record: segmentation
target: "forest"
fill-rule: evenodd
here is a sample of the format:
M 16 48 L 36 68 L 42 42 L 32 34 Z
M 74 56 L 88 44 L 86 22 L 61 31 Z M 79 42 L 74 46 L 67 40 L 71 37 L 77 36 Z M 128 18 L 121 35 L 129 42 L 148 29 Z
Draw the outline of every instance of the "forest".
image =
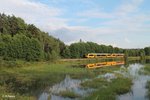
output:
M 0 59 L 5 60 L 14 60 L 19 59 L 27 61 L 52 61 L 61 58 L 83 58 L 84 55 L 88 53 L 125 53 L 129 56 L 135 56 L 133 57 L 140 56 L 150 56 L 150 47 L 141 48 L 133 49 L 126 49 L 110 46 L 112 45 L 107 46 L 102 44 L 98 44 L 93 42 L 83 42 L 81 39 L 79 42 L 70 44 L 71 45 L 67 45 L 62 41 L 52 36 L 48 33 L 42 31 L 34 25 L 25 23 L 25 22 L 22 18 L 16 17 L 13 15 L 8 15 L 1 13 L 0 16 Z

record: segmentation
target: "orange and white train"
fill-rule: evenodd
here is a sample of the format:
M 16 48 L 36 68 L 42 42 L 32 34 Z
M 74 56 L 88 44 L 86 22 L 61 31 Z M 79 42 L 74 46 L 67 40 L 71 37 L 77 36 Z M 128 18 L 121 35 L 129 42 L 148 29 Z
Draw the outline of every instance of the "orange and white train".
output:
M 124 57 L 124 54 L 122 53 L 89 53 L 85 55 L 85 58 L 117 58 Z

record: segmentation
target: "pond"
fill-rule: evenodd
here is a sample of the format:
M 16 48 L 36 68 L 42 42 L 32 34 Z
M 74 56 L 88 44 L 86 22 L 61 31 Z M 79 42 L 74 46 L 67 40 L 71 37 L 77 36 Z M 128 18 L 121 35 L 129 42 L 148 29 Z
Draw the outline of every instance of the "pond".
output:
M 81 82 L 82 82 L 89 79 L 82 80 L 76 79 L 71 79 L 70 76 L 66 76 L 66 78 L 62 81 L 61 82 L 56 84 L 49 88 L 45 91 L 41 93 L 38 97 L 38 100 L 72 100 L 79 100 L 81 96 L 83 97 L 91 93 L 95 89 L 88 88 L 86 89 L 81 87 Z M 139 73 L 140 69 L 144 67 L 144 63 L 143 65 L 140 61 L 136 61 L 132 62 L 128 63 L 130 64 L 122 65 L 122 64 L 116 67 L 120 67 L 120 70 L 116 71 L 113 72 L 115 73 L 119 73 L 126 77 L 132 78 L 133 86 L 132 84 L 131 91 L 125 94 L 117 96 L 117 100 L 147 100 L 148 98 L 146 97 L 147 93 L 146 84 L 149 79 L 150 81 L 150 76 L 141 74 Z M 110 80 L 116 77 L 115 76 L 113 73 L 105 73 L 105 74 L 97 76 L 98 77 L 103 77 L 108 79 L 106 80 Z M 59 94 L 60 92 L 64 92 L 67 91 L 72 92 L 75 94 L 73 95 L 78 97 L 65 97 L 64 95 Z M 126 69 L 127 70 L 122 70 L 122 69 Z M 149 61 L 146 62 L 149 63 Z
M 128 69 L 127 67 L 129 75 L 133 78 L 133 84 L 131 90 L 132 91 L 123 95 L 120 95 L 118 98 L 118 100 L 146 100 L 150 98 L 147 98 L 147 92 L 146 85 L 147 81 L 148 81 L 150 80 L 150 76 L 148 75 L 144 75 L 139 73 L 139 71 L 143 66 L 144 68 L 144 65 L 139 63 L 137 63 L 129 65 Z

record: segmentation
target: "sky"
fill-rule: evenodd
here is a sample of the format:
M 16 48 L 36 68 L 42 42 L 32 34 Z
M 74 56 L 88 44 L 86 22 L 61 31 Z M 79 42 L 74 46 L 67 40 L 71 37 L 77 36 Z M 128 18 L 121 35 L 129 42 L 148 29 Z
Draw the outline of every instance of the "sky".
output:
M 68 45 L 72 43 L 77 42 L 81 39 L 83 41 L 88 41 L 95 42 L 99 44 L 111 45 L 115 47 L 126 48 L 143 48 L 150 45 L 150 0 L 0 0 L 0 13 L 4 13 L 8 15 L 14 15 L 20 17 L 24 19 L 26 23 L 35 25 L 43 31 L 47 32 L 51 35 L 61 40 Z

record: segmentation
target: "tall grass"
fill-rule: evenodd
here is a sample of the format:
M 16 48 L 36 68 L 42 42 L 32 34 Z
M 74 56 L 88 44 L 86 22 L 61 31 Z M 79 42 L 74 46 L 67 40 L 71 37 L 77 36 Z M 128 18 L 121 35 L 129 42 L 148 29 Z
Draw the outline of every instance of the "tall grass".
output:
M 80 95 L 75 93 L 71 91 L 61 91 L 59 94 L 60 96 L 70 98 L 77 98 L 82 97 Z
M 147 93 L 146 97 L 149 99 L 150 99 L 150 81 L 148 81 L 146 85 L 146 89 L 148 90 Z
M 138 72 L 141 74 L 150 75 L 150 64 L 145 64 L 143 68 Z
M 146 64 L 144 68 L 144 72 L 143 73 L 147 75 L 150 75 L 150 64 Z M 150 99 L 150 81 L 148 81 L 146 85 L 147 93 L 146 97 L 149 99 Z
M 144 68 L 144 70 L 150 73 L 150 64 L 146 64 Z
M 51 63 L 47 62 L 28 62 L 18 61 L 16 62 L 23 66 L 19 67 L 0 67 L 0 86 L 3 87 L 7 87 L 6 89 L 2 89 L 1 88 L 0 93 L 6 92 L 4 91 L 7 90 L 6 93 L 10 93 L 19 94 L 19 97 L 23 96 L 25 98 L 23 95 L 29 96 L 37 94 L 43 89 L 48 86 L 51 86 L 59 82 L 64 79 L 66 75 L 70 75 L 73 78 L 83 79 L 88 78 L 92 78 L 97 76 L 97 75 L 109 72 L 113 72 L 115 70 L 120 69 L 117 67 L 113 67 L 96 69 L 92 69 L 92 70 L 84 68 L 78 67 L 80 66 L 72 67 L 75 65 L 81 65 L 82 63 L 82 61 L 76 62 L 78 61 L 72 62 L 64 62 L 60 61 Z M 83 63 L 87 63 L 86 61 Z M 22 100 L 24 100 L 23 98 Z
M 130 79 L 126 78 L 122 78 L 124 77 L 121 78 L 113 79 L 112 82 L 106 82 L 105 80 L 105 82 L 101 80 L 94 80 L 92 85 L 91 83 L 85 84 L 88 86 L 93 87 L 98 89 L 98 90 L 92 93 L 88 96 L 83 99 L 84 100 L 115 100 L 117 95 L 123 94 L 129 92 L 131 88 L 132 82 Z M 100 82 L 104 82 L 104 84 L 102 83 Z

